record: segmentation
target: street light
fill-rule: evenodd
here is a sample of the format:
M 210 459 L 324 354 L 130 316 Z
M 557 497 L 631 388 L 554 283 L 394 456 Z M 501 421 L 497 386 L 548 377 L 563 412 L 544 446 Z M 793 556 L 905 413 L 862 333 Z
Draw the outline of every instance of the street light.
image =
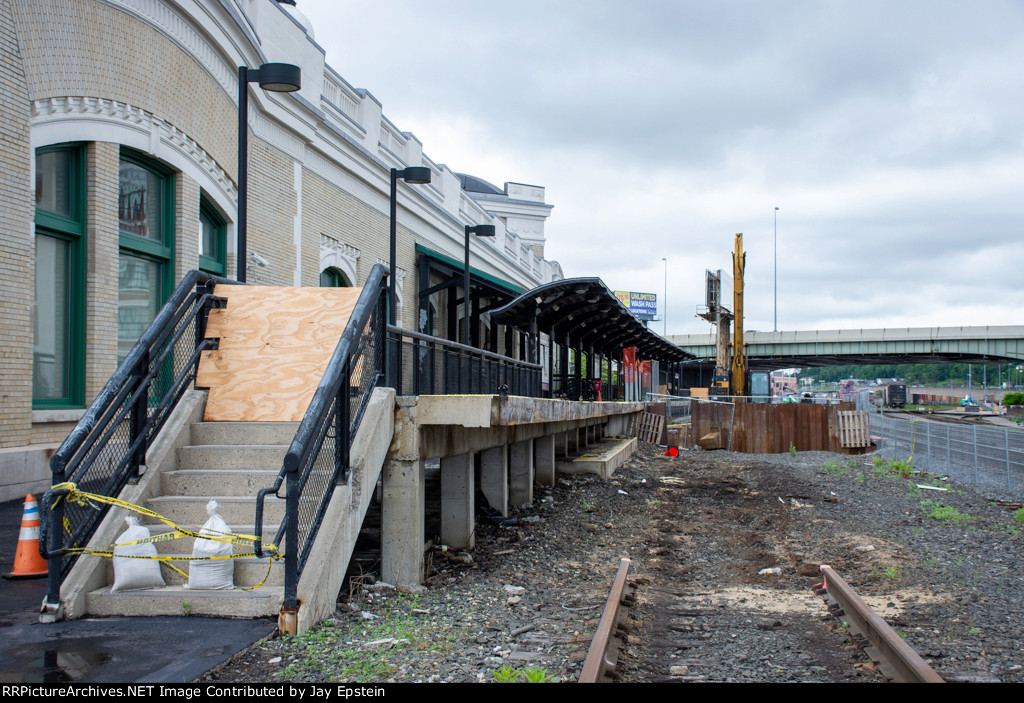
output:
M 301 89 L 301 69 L 296 65 L 281 63 L 264 63 L 257 70 L 240 65 L 238 69 L 239 96 L 238 119 L 238 188 L 237 239 L 238 243 L 237 262 L 237 281 L 244 283 L 246 279 L 247 251 L 247 197 L 248 163 L 247 155 L 248 129 L 247 125 L 248 111 L 248 83 L 258 82 L 262 89 L 272 92 L 293 92 Z
M 773 316 L 773 331 L 777 331 L 777 214 L 780 207 L 774 207 L 773 254 L 774 261 L 773 288 L 774 293 Z
M 390 218 L 389 227 L 390 249 L 389 298 L 389 323 L 398 327 L 396 311 L 397 250 L 397 181 L 401 179 L 410 184 L 427 184 L 431 182 L 431 170 L 427 167 L 409 167 L 400 170 L 394 168 L 390 169 Z M 397 394 L 401 392 L 401 380 L 398 347 L 396 343 L 390 355 L 388 379 Z
M 667 258 L 662 257 L 662 261 L 665 262 L 664 285 L 663 313 L 664 317 L 663 336 L 667 337 Z
M 470 235 L 473 234 L 479 237 L 492 237 L 496 236 L 496 230 L 494 225 L 483 224 L 474 226 L 468 225 L 465 226 L 465 241 L 464 254 L 465 258 L 464 275 L 464 330 L 463 341 L 466 346 L 470 346 L 470 261 L 469 257 Z

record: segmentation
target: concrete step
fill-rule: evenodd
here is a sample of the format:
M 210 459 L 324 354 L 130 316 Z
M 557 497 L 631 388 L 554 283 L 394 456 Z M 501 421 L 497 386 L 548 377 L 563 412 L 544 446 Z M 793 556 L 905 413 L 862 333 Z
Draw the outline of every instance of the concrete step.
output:
M 287 446 L 291 443 L 300 423 L 282 422 L 203 422 L 191 424 L 191 444 L 196 445 L 278 445 Z
M 609 478 L 617 468 L 625 463 L 637 449 L 638 443 L 635 437 L 620 439 L 608 439 L 591 448 L 576 458 L 557 460 L 556 465 L 558 471 L 566 473 L 593 473 L 605 478 Z
M 254 590 L 192 591 L 179 585 L 162 588 L 111 593 L 109 585 L 87 594 L 87 611 L 94 616 L 180 616 L 184 615 L 243 618 L 276 617 L 279 613 L 283 600 L 283 587 L 266 585 Z
M 147 500 L 145 506 L 182 527 L 197 528 L 205 524 L 209 518 L 206 505 L 212 498 L 218 501 L 218 514 L 229 524 L 255 524 L 256 496 L 208 496 L 163 496 Z M 285 510 L 285 500 L 271 495 L 265 499 L 263 516 L 265 524 L 278 524 L 284 520 Z M 152 518 L 147 518 L 142 521 L 147 525 L 158 521 Z
M 157 553 L 161 555 L 184 554 L 191 555 L 194 547 L 195 538 L 187 536 L 175 539 L 160 541 L 154 543 L 157 549 Z M 229 524 L 228 528 L 232 532 L 237 534 L 254 535 L 254 524 L 250 522 L 246 524 Z M 276 536 L 279 526 L 275 523 L 264 523 L 263 536 L 266 544 L 271 544 Z M 153 537 L 170 532 L 172 528 L 162 523 L 146 525 Z M 254 549 L 250 543 L 232 545 L 234 554 L 252 553 Z
M 258 559 L 254 557 L 240 557 L 232 560 L 233 564 L 233 581 L 236 587 L 252 587 L 267 579 L 261 587 L 270 586 L 284 586 L 284 560 Z M 162 566 L 161 571 L 164 581 L 169 586 L 181 586 L 187 583 L 188 578 L 167 567 Z M 106 559 L 107 584 L 113 584 L 115 579 L 113 559 Z M 187 574 L 193 562 L 187 561 L 173 561 L 173 565 Z M 191 553 L 179 553 L 167 554 L 164 556 L 173 556 L 190 557 Z
M 164 472 L 161 476 L 161 488 L 164 495 L 194 496 L 214 494 L 228 496 L 244 496 L 255 497 L 261 489 L 273 486 L 279 474 L 278 470 L 210 469 L 181 469 Z
M 265 470 L 280 471 L 288 447 L 280 445 L 253 445 L 249 446 L 233 445 L 204 445 L 178 448 L 178 461 L 177 468 L 181 470 L 196 469 L 246 470 Z

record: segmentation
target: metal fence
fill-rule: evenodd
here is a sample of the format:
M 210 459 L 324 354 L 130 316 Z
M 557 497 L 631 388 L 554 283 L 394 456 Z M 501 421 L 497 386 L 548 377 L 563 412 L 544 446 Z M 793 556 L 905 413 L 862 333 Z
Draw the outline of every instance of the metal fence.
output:
M 889 459 L 904 460 L 911 459 L 914 466 L 932 473 L 945 475 L 958 482 L 974 485 L 987 492 L 998 493 L 1017 498 L 1024 497 L 1024 431 L 1008 428 L 960 425 L 922 420 L 909 420 L 872 413 L 870 420 L 872 437 L 879 446 L 878 455 Z
M 704 449 L 722 449 L 731 450 L 734 418 L 735 414 L 735 403 L 716 401 L 699 398 L 691 398 L 691 417 L 687 435 L 686 446 L 699 446 Z
M 391 350 L 389 354 L 396 371 L 393 375 L 393 384 L 399 395 L 461 394 L 503 394 L 534 397 L 541 396 L 541 365 L 521 361 L 451 341 L 414 332 L 388 325 L 387 332 Z

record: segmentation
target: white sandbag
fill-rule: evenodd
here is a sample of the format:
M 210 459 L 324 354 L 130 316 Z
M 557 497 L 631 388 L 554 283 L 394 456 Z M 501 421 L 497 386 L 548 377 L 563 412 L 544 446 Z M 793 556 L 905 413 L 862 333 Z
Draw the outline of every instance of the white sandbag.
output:
M 126 557 L 157 557 L 157 547 L 152 543 L 114 546 L 113 555 L 113 562 L 115 578 L 111 592 L 164 587 L 165 583 L 161 574 L 159 561 L 150 559 L 130 558 Z M 149 529 L 140 525 L 137 517 L 129 516 L 125 518 L 129 528 L 118 537 L 116 544 L 131 542 L 150 537 Z
M 223 558 L 206 561 L 190 561 L 189 577 L 187 588 L 191 590 L 220 590 L 233 588 L 233 569 L 234 559 Z M 192 554 L 193 558 L 227 557 L 233 553 L 233 546 L 228 542 L 208 539 L 196 538 Z M 211 500 L 207 505 L 207 510 L 210 517 L 199 534 L 222 537 L 229 533 L 229 527 L 217 512 L 218 505 L 216 500 Z

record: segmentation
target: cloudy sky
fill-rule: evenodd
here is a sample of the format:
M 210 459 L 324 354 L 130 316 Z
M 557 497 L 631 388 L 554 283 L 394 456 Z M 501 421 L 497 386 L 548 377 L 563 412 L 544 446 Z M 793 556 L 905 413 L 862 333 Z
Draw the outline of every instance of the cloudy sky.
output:
M 623 0 L 386 0 L 298 0 L 332 66 L 353 85 L 371 91 L 398 128 L 415 133 L 431 159 L 498 184 L 515 181 L 545 186 L 554 210 L 546 225 L 547 258 L 559 261 L 568 277 L 599 275 L 612 289 L 664 294 L 667 270 L 668 334 L 707 332 L 711 327 L 694 315 L 704 296 L 704 269 L 730 269 L 735 232 L 743 232 L 747 255 L 745 329 L 773 330 L 813 329 L 1024 324 L 1024 2 L 1012 0 L 894 2 Z

